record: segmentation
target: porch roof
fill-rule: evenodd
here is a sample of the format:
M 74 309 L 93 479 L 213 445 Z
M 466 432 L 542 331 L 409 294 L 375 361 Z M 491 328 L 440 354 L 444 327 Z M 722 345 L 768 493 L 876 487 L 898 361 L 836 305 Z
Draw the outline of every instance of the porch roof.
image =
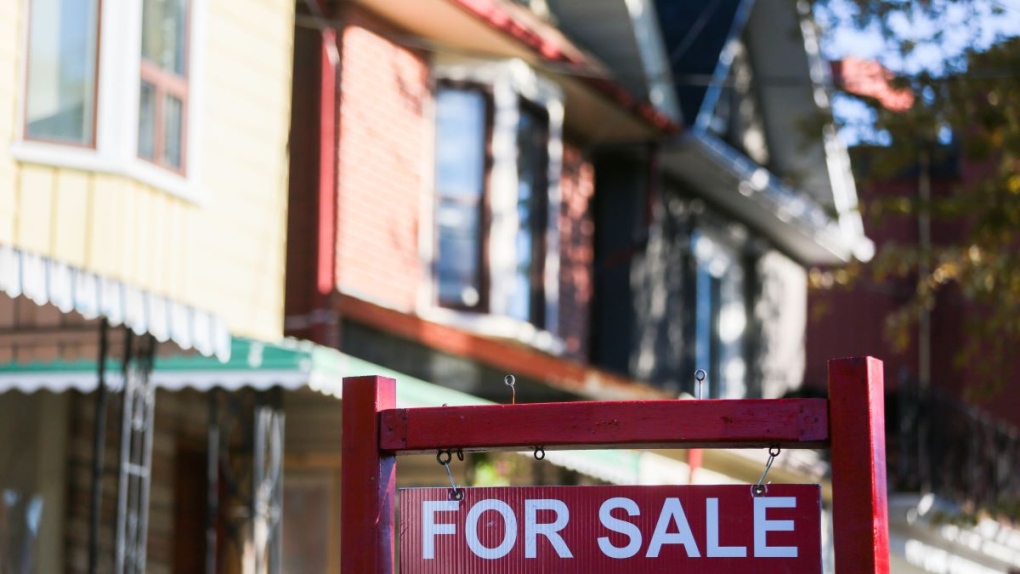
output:
M 273 344 L 236 337 L 232 340 L 230 359 L 225 362 L 195 354 L 156 358 L 152 378 L 158 388 L 173 391 L 189 388 L 199 391 L 282 388 L 288 390 L 308 389 L 341 399 L 343 377 L 376 375 L 394 378 L 397 382 L 397 403 L 400 408 L 448 405 L 453 406 L 493 404 L 483 399 L 409 376 L 330 348 L 303 341 L 289 339 Z M 549 451 L 545 457 L 552 463 L 604 481 L 618 484 L 661 483 L 682 483 L 690 476 L 687 465 L 658 454 L 628 450 Z M 97 363 L 91 360 L 57 361 L 5 365 L 0 368 L 0 394 L 10 391 L 30 393 L 40 390 L 59 392 L 72 389 L 87 392 L 95 389 L 97 382 Z M 120 360 L 108 359 L 106 367 L 108 385 L 116 389 L 121 385 Z

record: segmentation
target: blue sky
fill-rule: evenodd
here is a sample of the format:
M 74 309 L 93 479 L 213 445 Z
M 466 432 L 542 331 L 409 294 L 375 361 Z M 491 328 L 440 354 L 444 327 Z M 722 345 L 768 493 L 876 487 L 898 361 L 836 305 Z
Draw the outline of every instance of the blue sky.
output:
M 825 31 L 823 35 L 823 51 L 828 59 L 834 60 L 849 56 L 880 61 L 888 68 L 896 72 L 913 74 L 926 70 L 937 74 L 943 71 L 942 63 L 949 57 L 959 54 L 969 46 L 987 47 L 999 37 L 1020 35 L 1020 0 L 975 0 L 961 4 L 948 2 L 944 17 L 936 22 L 921 16 L 896 18 L 891 24 L 896 33 L 904 38 L 918 42 L 917 47 L 907 56 L 900 54 L 897 43 L 884 41 L 877 28 L 861 30 L 849 25 L 839 25 L 830 15 L 838 19 L 846 18 L 852 14 L 852 4 L 837 0 L 828 4 L 828 12 L 821 10 L 815 16 Z M 887 138 L 870 130 L 860 128 L 861 123 L 867 124 L 872 115 L 869 109 L 855 99 L 837 95 L 832 102 L 835 116 L 849 125 L 840 132 L 849 145 L 863 141 L 883 143 Z M 937 44 L 928 40 L 937 29 L 944 31 L 942 41 Z M 993 14 L 993 5 L 1003 10 L 1001 15 Z

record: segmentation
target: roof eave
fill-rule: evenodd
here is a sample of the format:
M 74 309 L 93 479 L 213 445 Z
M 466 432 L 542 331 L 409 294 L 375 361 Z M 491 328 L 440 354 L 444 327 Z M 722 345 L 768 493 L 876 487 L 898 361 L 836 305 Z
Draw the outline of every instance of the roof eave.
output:
M 663 168 L 668 174 L 690 184 L 692 191 L 757 231 L 782 251 L 803 265 L 840 265 L 848 263 L 858 254 L 866 253 L 869 242 L 865 236 L 848 233 L 848 228 L 832 218 L 818 205 L 805 194 L 797 192 L 779 181 L 765 169 L 730 148 L 715 137 L 699 131 L 689 131 L 663 148 Z

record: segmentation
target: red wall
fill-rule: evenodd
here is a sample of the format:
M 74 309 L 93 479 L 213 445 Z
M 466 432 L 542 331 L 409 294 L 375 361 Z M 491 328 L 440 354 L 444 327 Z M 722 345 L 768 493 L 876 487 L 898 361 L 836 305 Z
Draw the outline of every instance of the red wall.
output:
M 364 297 L 401 309 L 412 310 L 416 303 L 418 286 L 424 277 L 418 254 L 418 228 L 426 161 L 432 155 L 428 139 L 430 132 L 426 112 L 430 98 L 428 63 L 423 55 L 398 45 L 361 26 L 351 25 L 343 31 L 341 43 L 338 230 L 337 246 L 337 281 L 342 291 Z
M 918 379 L 917 330 L 913 326 L 903 348 L 897 348 L 887 333 L 885 319 L 903 305 L 914 292 L 913 277 L 906 279 L 867 279 L 831 289 L 812 289 L 809 294 L 809 318 L 806 337 L 807 367 L 805 383 L 823 389 L 826 383 L 826 360 L 846 356 L 871 355 L 884 360 L 886 388 L 895 388 L 902 377 L 912 382 Z M 968 375 L 969 368 L 957 364 L 957 353 L 967 340 L 966 318 L 979 312 L 964 301 L 955 285 L 947 285 L 939 292 L 931 317 L 931 372 L 932 384 L 972 403 L 998 418 L 1020 425 L 1020 395 L 1016 391 L 1020 362 L 1014 364 L 1011 371 L 1000 374 L 999 388 L 991 388 L 987 381 Z M 913 198 L 918 191 L 915 178 L 894 181 L 860 184 L 860 199 L 864 209 L 866 233 L 879 246 L 893 244 L 917 245 L 918 225 L 915 216 L 879 216 L 867 207 L 872 200 L 891 198 Z M 932 240 L 936 245 L 958 242 L 967 232 L 967 222 L 959 220 L 935 220 L 931 228 Z M 932 192 L 935 197 L 950 195 L 958 184 L 957 179 L 937 176 L 932 178 Z M 965 181 L 974 181 L 982 175 L 980 166 L 965 165 L 960 176 Z
M 590 304 L 593 290 L 592 278 L 594 225 L 591 202 L 594 191 L 594 168 L 577 149 L 565 147 L 561 186 L 562 207 L 560 220 L 561 238 L 559 329 L 566 346 L 567 356 L 587 361 L 588 356 Z

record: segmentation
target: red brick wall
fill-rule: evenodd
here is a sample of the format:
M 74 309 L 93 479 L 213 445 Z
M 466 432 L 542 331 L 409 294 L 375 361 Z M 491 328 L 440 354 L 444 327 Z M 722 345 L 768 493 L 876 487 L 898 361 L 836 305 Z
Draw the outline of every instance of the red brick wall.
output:
M 425 162 L 431 155 L 428 141 L 429 121 L 425 114 L 430 96 L 428 64 L 424 56 L 396 44 L 360 25 L 356 16 L 353 24 L 344 29 L 341 40 L 338 233 L 337 244 L 337 280 L 341 291 L 401 309 L 413 309 L 424 272 L 418 258 L 418 235 L 420 198 L 427 171 Z
M 562 207 L 560 217 L 560 235 L 561 239 L 559 325 L 559 332 L 566 345 L 567 356 L 584 361 L 588 360 L 590 303 L 592 294 L 592 275 L 594 223 L 590 205 L 594 190 L 594 168 L 577 149 L 565 145 L 561 186 Z

